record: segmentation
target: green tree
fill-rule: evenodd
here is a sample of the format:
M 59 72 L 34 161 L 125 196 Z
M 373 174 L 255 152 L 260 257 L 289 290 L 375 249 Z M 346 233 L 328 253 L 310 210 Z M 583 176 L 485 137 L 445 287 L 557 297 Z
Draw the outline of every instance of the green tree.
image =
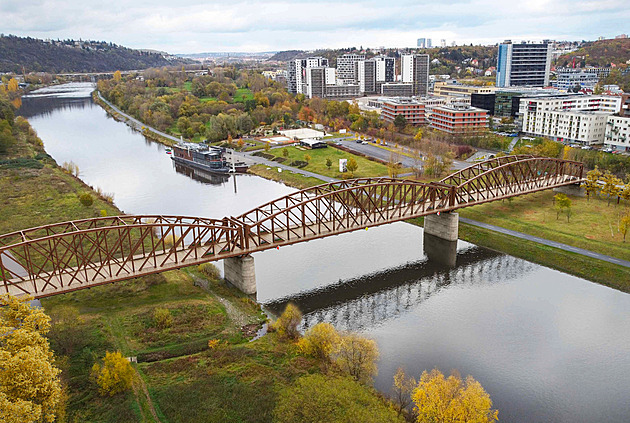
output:
M 325 163 L 327 168 L 330 170 L 332 165 L 332 160 L 330 158 L 326 158 L 326 163 Z
M 284 158 L 288 158 L 289 154 L 289 152 L 287 148 L 283 148 L 282 153 Z
M 92 374 L 96 381 L 99 387 L 99 392 L 104 396 L 112 396 L 126 391 L 130 389 L 132 385 L 134 371 L 129 361 L 122 355 L 120 351 L 112 352 L 107 351 L 102 365 L 95 363 L 92 368 Z
M 317 423 L 321 422 L 334 423 L 403 423 L 404 421 L 391 406 L 384 401 L 371 389 L 358 383 L 351 378 L 315 374 L 299 377 L 294 384 L 280 391 L 276 407 L 274 411 L 274 423 Z
M 567 221 L 568 223 L 570 218 L 571 212 L 571 207 L 572 203 L 569 197 L 561 193 L 559 193 L 554 196 L 554 207 L 556 211 L 557 215 L 557 220 L 559 219 L 559 215 L 563 212 L 567 214 Z
M 39 308 L 30 306 L 29 301 L 33 298 L 25 297 L 18 299 L 9 295 L 1 295 L 0 300 L 0 421 L 10 423 L 30 423 L 53 422 L 62 394 L 62 390 L 59 378 L 60 370 L 53 365 L 54 359 L 53 353 L 45 336 L 50 328 L 50 318 Z
M 406 127 L 407 123 L 407 119 L 402 115 L 396 115 L 396 116 L 394 119 L 394 124 L 399 131 L 401 131 Z
M 353 177 L 354 175 L 354 173 L 358 168 L 359 167 L 357 162 L 356 161 L 352 156 L 351 158 L 349 158 L 346 164 L 346 167 L 348 171 L 352 173 Z
M 480 384 L 470 375 L 464 381 L 457 373 L 451 374 L 447 379 L 439 370 L 435 369 L 429 373 L 423 372 L 417 387 L 413 391 L 412 397 L 417 415 L 417 423 L 491 423 L 498 420 L 498 410 L 491 410 L 492 404 L 490 397 Z

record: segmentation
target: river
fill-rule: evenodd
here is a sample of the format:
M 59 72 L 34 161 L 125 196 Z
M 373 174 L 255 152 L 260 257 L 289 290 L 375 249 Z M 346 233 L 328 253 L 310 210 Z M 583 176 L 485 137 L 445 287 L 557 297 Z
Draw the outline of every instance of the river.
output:
M 423 370 L 437 367 L 445 373 L 455 368 L 463 375 L 473 375 L 490 394 L 502 422 L 630 422 L 630 295 L 594 283 L 460 241 L 456 267 L 451 268 L 430 262 L 423 252 L 422 229 L 405 223 L 397 223 L 255 254 L 259 302 L 276 309 L 289 300 L 295 301 L 305 312 L 304 328 L 321 321 L 333 322 L 337 328 L 357 331 L 376 340 L 382 353 L 375 387 L 387 394 L 398 366 L 417 378 Z M 79 166 L 81 180 L 114 195 L 115 205 L 129 214 L 175 214 L 220 218 L 244 212 L 270 200 L 293 192 L 292 188 L 254 176 L 208 177 L 174 166 L 162 145 L 153 142 L 111 118 L 90 99 L 91 84 L 71 84 L 36 91 L 23 99 L 21 114 L 27 117 L 44 142 L 46 150 L 60 163 L 71 160 Z

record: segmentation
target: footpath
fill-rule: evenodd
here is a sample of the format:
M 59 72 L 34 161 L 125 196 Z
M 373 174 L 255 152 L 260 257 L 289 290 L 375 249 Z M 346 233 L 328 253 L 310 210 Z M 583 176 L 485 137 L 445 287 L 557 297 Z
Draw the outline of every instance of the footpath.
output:
M 497 232 L 517 238 L 535 242 L 544 245 L 556 248 L 625 267 L 630 269 L 630 261 L 624 260 L 561 243 L 534 236 L 466 218 L 460 217 L 459 220 L 463 223 Z M 319 179 L 325 182 L 338 182 L 340 180 L 278 163 L 258 156 L 254 156 L 250 153 L 246 153 L 231 151 L 232 155 L 249 164 L 254 163 L 282 169 L 286 171 L 292 172 Z M 178 142 L 181 140 L 168 134 L 162 132 L 143 123 L 123 112 L 102 97 L 97 90 L 97 95 L 101 100 L 118 113 L 128 119 L 128 124 L 138 130 L 143 127 L 147 130 L 166 138 Z

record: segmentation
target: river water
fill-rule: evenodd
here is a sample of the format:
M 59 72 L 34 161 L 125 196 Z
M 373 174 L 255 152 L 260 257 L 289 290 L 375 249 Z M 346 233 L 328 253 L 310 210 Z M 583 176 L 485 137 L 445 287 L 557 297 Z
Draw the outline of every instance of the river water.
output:
M 630 295 L 582 279 L 459 241 L 456 267 L 443 266 L 429 260 L 423 252 L 422 229 L 402 222 L 255 254 L 259 302 L 276 311 L 287 301 L 295 301 L 305 313 L 304 328 L 325 320 L 340 328 L 359 332 L 376 340 L 382 353 L 375 386 L 386 394 L 390 390 L 393 374 L 400 365 L 417 378 L 424 369 L 438 368 L 446 373 L 456 368 L 462 375 L 473 375 L 490 394 L 502 422 L 629 422 L 630 415 Z M 114 195 L 115 205 L 129 214 L 176 214 L 219 218 L 239 214 L 294 190 L 286 186 L 254 176 L 209 177 L 173 165 L 164 148 L 109 117 L 90 97 L 91 84 L 69 84 L 34 92 L 24 99 L 21 113 L 28 118 L 44 142 L 46 150 L 60 163 L 71 160 L 79 166 L 81 180 Z

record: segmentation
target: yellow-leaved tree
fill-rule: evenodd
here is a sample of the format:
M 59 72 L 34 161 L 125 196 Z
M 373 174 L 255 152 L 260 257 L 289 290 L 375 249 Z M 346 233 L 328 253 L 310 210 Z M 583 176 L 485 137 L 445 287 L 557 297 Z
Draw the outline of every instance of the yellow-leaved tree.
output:
M 300 340 L 298 344 L 299 349 L 304 353 L 321 359 L 326 361 L 330 361 L 332 355 L 338 350 L 341 339 L 341 337 L 335 328 L 329 323 L 323 322 L 317 324 L 308 330 Z
M 54 422 L 62 391 L 59 376 L 60 370 L 53 365 L 54 356 L 44 335 L 50 330 L 50 319 L 41 308 L 33 307 L 28 303 L 32 298 L 25 297 L 19 298 L 4 294 L 0 299 L 0 422 L 9 423 Z
M 129 361 L 119 351 L 113 352 L 107 351 L 102 365 L 95 363 L 92 369 L 92 374 L 98 384 L 100 393 L 103 395 L 112 396 L 130 389 L 132 385 L 134 371 Z
M 417 386 L 412 393 L 412 399 L 415 406 L 414 410 L 417 414 L 417 423 L 491 423 L 498 420 L 498 411 L 492 409 L 492 402 L 488 394 L 481 385 L 470 375 L 464 380 L 456 373 L 452 373 L 449 377 L 445 377 L 439 370 L 435 369 L 428 373 L 424 371 Z
M 370 384 L 373 378 L 378 372 L 376 361 L 378 360 L 379 354 L 378 348 L 375 341 L 352 333 L 347 333 L 342 338 L 335 356 L 335 362 L 343 372 L 351 376 L 359 382 L 366 384 Z

